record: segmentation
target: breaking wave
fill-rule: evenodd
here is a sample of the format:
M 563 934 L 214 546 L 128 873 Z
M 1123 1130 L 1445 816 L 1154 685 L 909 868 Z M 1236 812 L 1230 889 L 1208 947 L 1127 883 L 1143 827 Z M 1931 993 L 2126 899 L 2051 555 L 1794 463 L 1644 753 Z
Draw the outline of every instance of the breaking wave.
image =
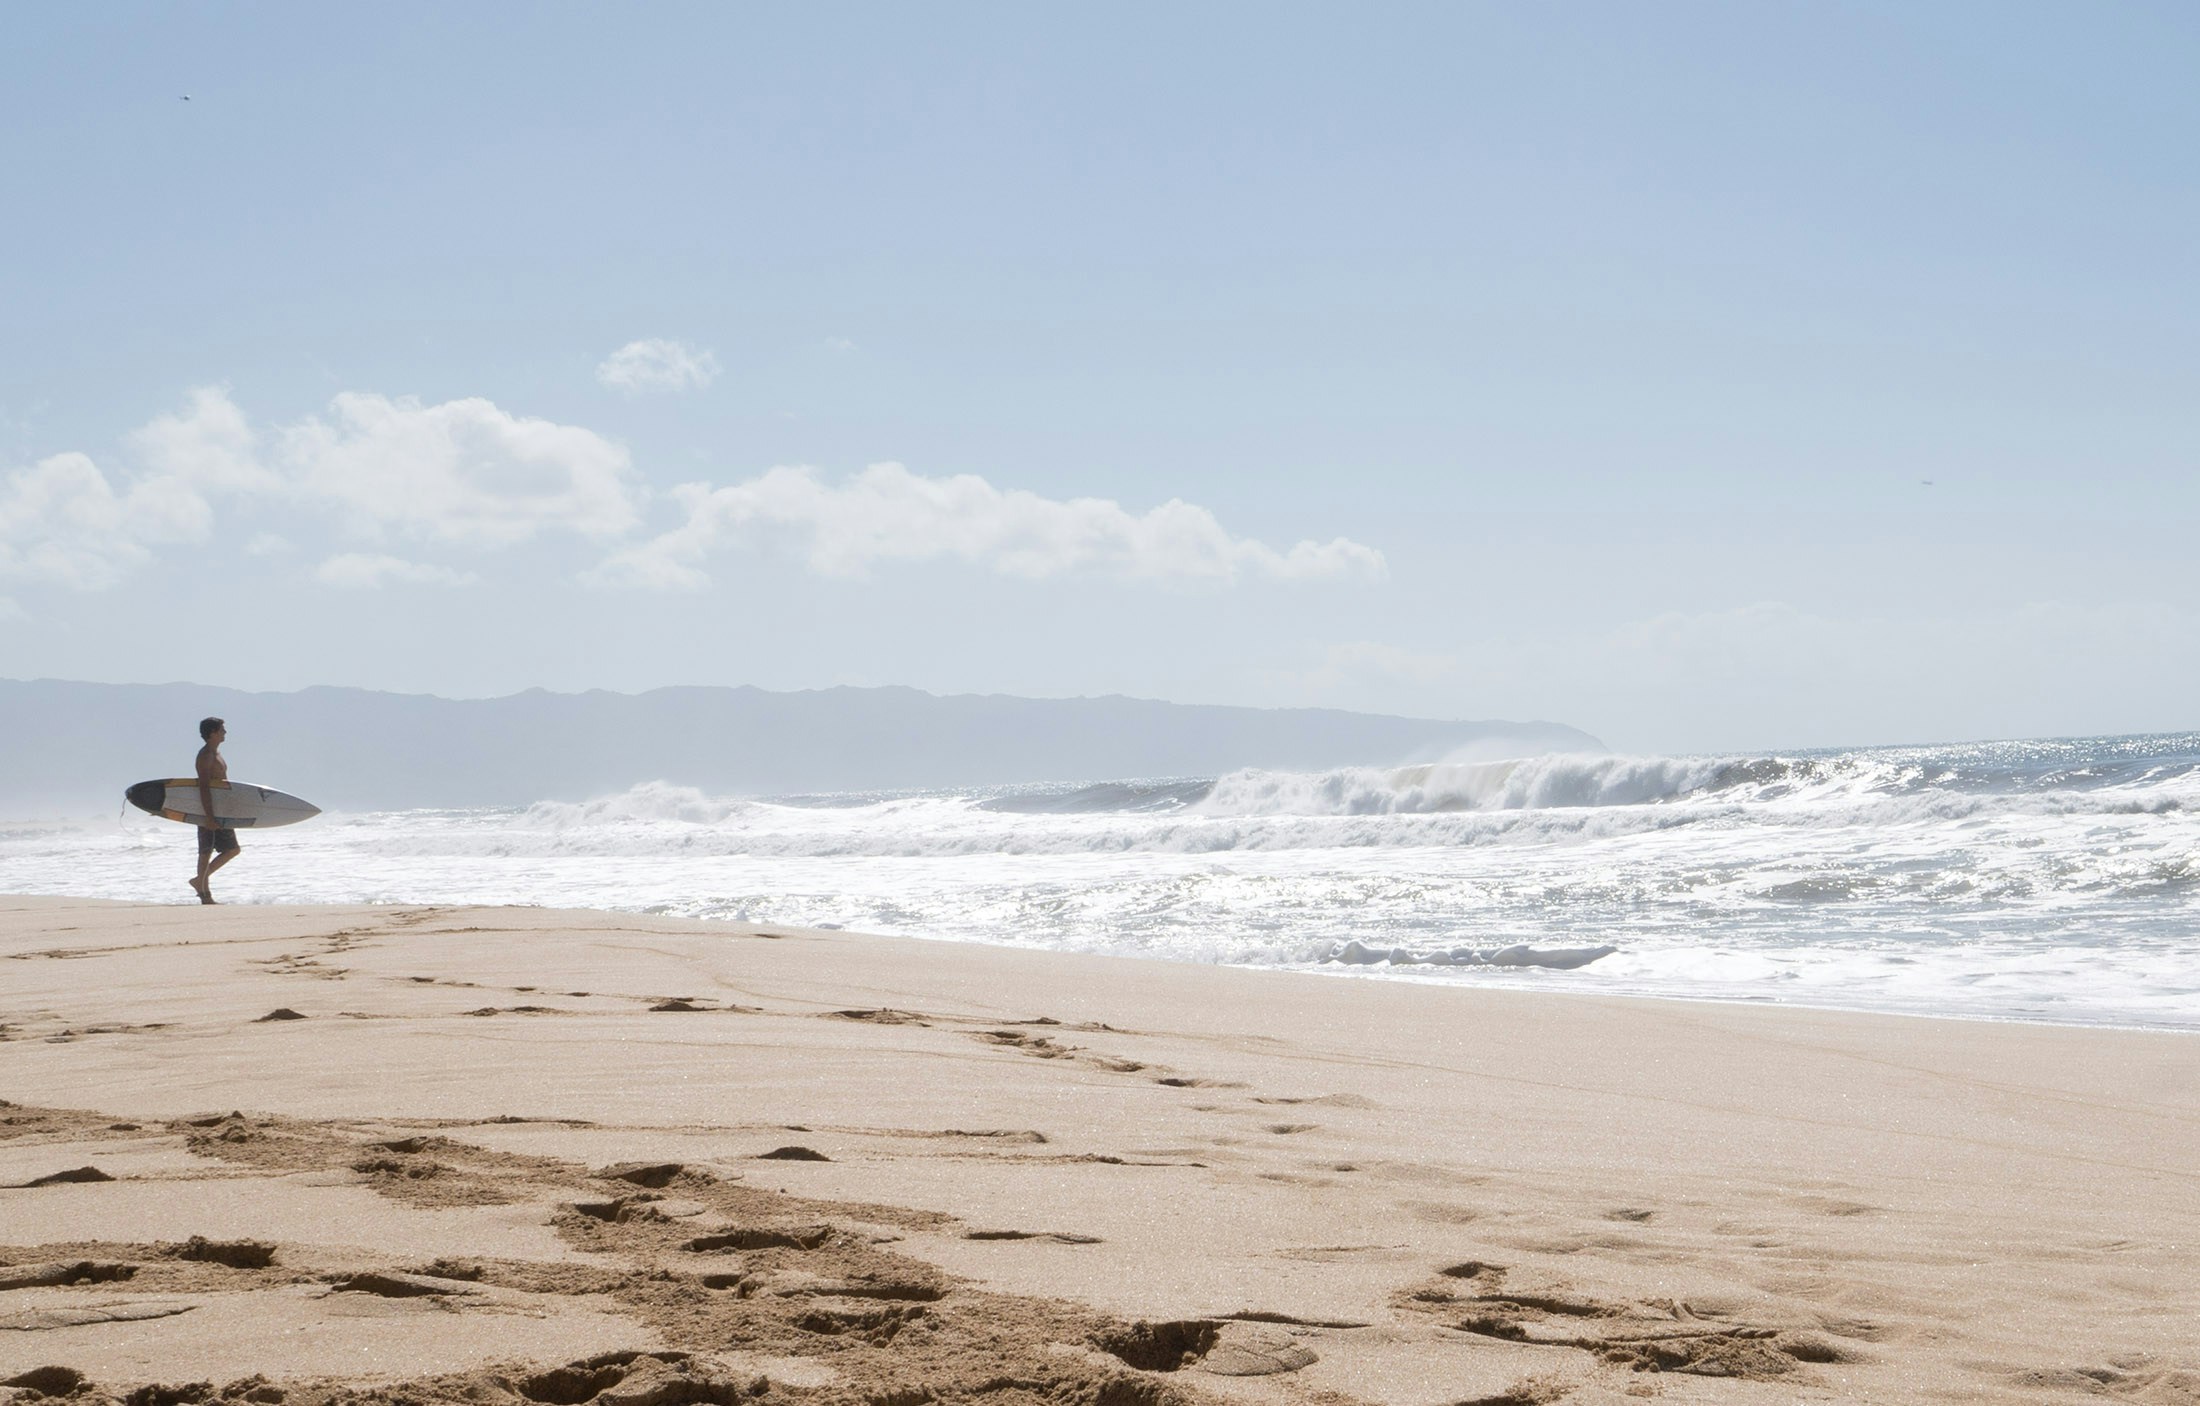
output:
M 655 781 L 636 785 L 623 793 L 576 803 L 553 801 L 538 802 L 519 813 L 514 822 L 520 828 L 553 831 L 581 827 L 659 822 L 704 826 L 721 825 L 755 809 L 753 801 L 713 798 L 696 788 Z
M 1559 984 L 1565 989 L 1777 1000 L 1935 1013 L 2122 1021 L 2200 1030 L 2200 734 L 1750 756 L 1568 755 L 933 792 L 730 798 L 662 780 L 584 801 L 547 800 L 525 808 L 337 815 L 262 838 L 230 885 L 243 902 L 489 902 L 591 907 L 1430 980 Z M 174 826 L 125 820 L 0 830 L 0 862 L 18 891 L 174 900 Z
M 827 797 L 725 798 L 659 780 L 584 802 L 543 801 L 489 825 L 421 828 L 387 842 L 422 853 L 650 855 L 654 853 L 791 858 L 1153 853 L 1204 855 L 1308 849 L 1408 849 L 1592 843 L 1691 827 L 1741 833 L 1858 828 L 1888 836 L 1910 827 L 2016 823 L 2024 818 L 2167 815 L 2200 806 L 2200 738 L 2113 739 L 2077 756 L 2072 744 L 2002 744 L 1959 749 L 1897 749 L 1788 757 L 1646 757 L 1562 754 L 1510 760 L 1300 772 L 1247 769 L 1218 778 L 1133 780 L 962 793 L 847 794 Z
M 1726 766 L 1716 759 L 1558 755 L 1506 761 L 1423 765 L 1391 769 L 1348 768 L 1316 773 L 1243 770 L 1218 779 L 1196 806 L 1202 814 L 1242 816 L 1291 815 L 1384 815 L 1642 805 L 1671 800 L 1700 791 Z

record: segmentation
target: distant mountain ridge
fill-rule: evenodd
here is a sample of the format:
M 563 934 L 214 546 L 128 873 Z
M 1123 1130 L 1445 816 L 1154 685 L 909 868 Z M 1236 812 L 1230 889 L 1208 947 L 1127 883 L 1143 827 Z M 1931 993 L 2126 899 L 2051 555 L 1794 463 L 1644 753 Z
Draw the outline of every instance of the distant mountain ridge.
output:
M 1597 738 L 1548 722 L 1436 721 L 1306 708 L 1272 709 L 1177 704 L 1128 698 L 1027 699 L 1002 695 L 937 696 L 902 686 L 779 693 L 748 687 L 669 687 L 641 694 L 528 692 L 482 701 L 328 687 L 264 694 L 193 684 L 138 685 L 0 680 L 0 736 L 7 738 L 0 773 L 0 815 L 54 814 L 118 804 L 125 784 L 189 771 L 200 716 L 223 715 L 233 734 L 227 750 L 236 776 L 292 790 L 331 810 L 485 806 L 582 799 L 661 779 L 725 796 L 1222 775 L 1247 766 L 1297 770 L 1429 761 L 1470 746 L 1514 753 L 1605 750 Z

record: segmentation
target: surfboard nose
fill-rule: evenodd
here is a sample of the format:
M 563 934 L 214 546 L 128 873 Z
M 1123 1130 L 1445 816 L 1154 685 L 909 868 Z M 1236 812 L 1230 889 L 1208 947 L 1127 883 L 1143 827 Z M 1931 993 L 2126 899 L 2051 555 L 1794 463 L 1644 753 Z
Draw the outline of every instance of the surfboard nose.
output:
M 127 801 L 138 808 L 151 813 L 158 813 L 164 806 L 166 782 L 158 780 L 148 780 L 130 786 L 125 793 Z

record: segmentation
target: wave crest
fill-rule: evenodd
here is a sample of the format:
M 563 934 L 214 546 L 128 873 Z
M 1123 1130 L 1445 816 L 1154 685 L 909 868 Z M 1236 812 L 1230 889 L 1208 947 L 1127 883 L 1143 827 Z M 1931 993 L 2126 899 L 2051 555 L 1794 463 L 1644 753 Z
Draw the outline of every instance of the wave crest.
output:
M 1193 809 L 1214 816 L 1312 815 L 1337 816 L 1573 808 L 1655 804 L 1703 790 L 1731 766 L 1722 759 L 1558 754 L 1506 761 L 1429 764 L 1392 769 L 1342 768 L 1314 774 L 1247 769 L 1222 777 Z
M 756 804 L 747 800 L 712 797 L 695 787 L 652 781 L 638 784 L 623 792 L 580 802 L 542 801 L 529 806 L 517 818 L 517 823 L 528 828 L 557 830 L 614 824 L 660 822 L 718 826 L 754 810 Z

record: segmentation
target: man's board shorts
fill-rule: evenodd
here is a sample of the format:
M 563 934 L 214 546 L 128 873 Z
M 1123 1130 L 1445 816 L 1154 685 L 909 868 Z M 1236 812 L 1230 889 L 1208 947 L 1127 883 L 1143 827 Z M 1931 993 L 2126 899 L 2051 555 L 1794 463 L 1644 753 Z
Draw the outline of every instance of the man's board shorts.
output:
M 239 850 L 239 842 L 234 828 L 216 828 L 201 826 L 197 828 L 199 852 L 202 858 L 218 852 L 224 854 Z

